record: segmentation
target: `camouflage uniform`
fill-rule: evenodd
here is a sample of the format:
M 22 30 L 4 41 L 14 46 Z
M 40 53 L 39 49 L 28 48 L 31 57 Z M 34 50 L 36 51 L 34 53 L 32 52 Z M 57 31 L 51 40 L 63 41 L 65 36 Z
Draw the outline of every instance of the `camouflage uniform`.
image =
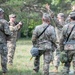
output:
M 54 27 L 50 25 L 42 35 L 37 39 L 37 36 L 46 28 L 48 24 L 46 23 L 41 24 L 43 25 L 36 26 L 36 27 L 33 32 L 32 39 L 33 44 L 34 46 L 38 46 L 39 50 L 39 56 L 35 57 L 34 63 L 34 67 L 33 71 L 34 69 L 37 73 L 39 70 L 39 66 L 40 64 L 39 59 L 40 61 L 40 56 L 43 55 L 44 61 L 43 69 L 44 73 L 44 75 L 49 75 L 49 65 L 52 60 L 52 58 L 53 54 L 52 56 L 53 52 L 52 49 L 53 51 L 52 45 L 54 45 L 50 42 L 53 41 L 54 43 L 56 41 L 56 37 Z M 50 40 L 51 40 L 51 41 L 50 41 Z
M 70 15 L 66 18 L 65 23 L 65 24 L 70 23 Z M 75 10 L 74 10 L 70 13 L 75 12 Z
M 65 23 L 65 24 L 70 23 L 70 15 L 66 18 Z M 74 4 L 71 9 L 72 10 L 71 13 L 74 12 L 75 12 L 75 4 Z
M 62 75 L 69 75 L 69 72 L 71 61 L 73 61 L 74 75 L 75 75 L 75 51 L 74 50 L 70 50 L 67 52 L 68 58 L 68 60 L 71 56 L 72 60 L 68 61 L 64 64 L 64 67 L 62 71 Z M 63 43 L 68 36 L 72 28 L 75 24 L 75 20 L 72 21 L 64 26 L 62 31 L 62 35 L 60 41 L 60 47 L 63 52 L 64 48 L 64 47 Z M 69 41 L 73 41 L 74 43 L 75 39 L 75 27 L 74 30 L 73 30 L 69 39 Z M 75 17 L 75 12 L 73 13 L 72 11 L 70 14 L 70 17 Z
M 4 73 L 8 72 L 7 71 L 7 52 L 8 54 L 7 45 L 7 39 L 11 34 L 9 28 L 8 23 L 5 19 L 1 18 L 0 19 L 0 50 L 1 60 L 1 64 L 3 72 Z M 1 15 L 1 11 L 2 13 L 3 11 L 0 7 L 0 13 Z
M 8 62 L 11 66 L 13 63 L 13 59 L 15 51 L 16 45 L 16 43 L 18 31 L 21 27 L 18 23 L 17 26 L 14 22 L 10 22 L 9 20 L 9 28 L 11 32 L 12 35 L 7 42 L 8 52 Z M 15 17 L 15 14 L 13 14 L 9 15 L 10 19 L 12 17 Z
M 58 67 L 60 63 L 60 44 L 59 46 L 60 38 L 63 26 L 65 24 L 65 20 L 59 21 L 54 15 L 52 18 L 52 21 L 51 21 L 53 24 L 55 28 L 57 39 L 57 50 L 56 48 L 54 54 L 54 58 L 53 62 L 54 66 L 58 68 Z M 64 17 L 65 17 L 63 13 L 60 13 L 56 16 L 58 17 L 59 16 L 64 19 Z M 50 10 L 48 11 L 50 15 L 55 14 Z M 55 22 L 55 23 L 54 24 L 54 22 Z
M 55 53 L 54 56 L 55 54 L 54 59 L 54 66 L 58 67 L 60 63 L 60 45 L 59 45 L 61 33 L 62 31 L 62 29 L 65 23 L 65 21 L 63 19 L 60 23 L 59 19 L 58 21 L 57 18 L 54 17 L 54 22 L 55 20 L 56 25 L 57 37 L 58 35 L 57 40 L 57 46 L 58 46 L 54 53 Z M 57 17 L 60 16 L 62 18 L 64 18 L 64 14 L 63 13 L 59 13 L 57 16 Z

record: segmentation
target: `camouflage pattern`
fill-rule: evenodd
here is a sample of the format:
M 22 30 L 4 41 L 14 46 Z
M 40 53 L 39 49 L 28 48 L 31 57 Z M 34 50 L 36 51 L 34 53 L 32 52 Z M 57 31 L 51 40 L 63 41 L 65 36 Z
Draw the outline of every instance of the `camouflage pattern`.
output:
M 70 14 L 69 14 L 65 21 L 65 25 L 66 24 L 71 22 L 70 18 Z M 74 4 L 71 9 L 72 11 L 69 13 L 75 12 L 75 4 Z
M 69 74 L 71 63 L 72 62 L 74 71 L 74 75 L 75 75 L 75 51 L 74 50 L 72 51 L 68 51 L 68 58 L 72 58 L 72 60 L 71 62 L 70 60 L 65 63 L 63 68 L 61 72 L 61 75 L 69 75 Z
M 63 41 L 64 43 L 66 39 L 72 28 L 75 24 L 75 21 L 71 21 L 71 22 L 64 26 L 63 28 L 61 37 L 60 42 L 60 47 L 63 52 L 64 48 Z M 74 50 L 70 50 L 66 52 L 68 53 L 67 54 L 68 58 L 72 57 L 71 61 L 72 60 L 73 62 L 73 67 L 75 72 L 75 51 Z M 69 72 L 71 60 L 70 62 L 69 58 L 68 60 L 65 64 L 64 67 L 67 67 L 64 69 L 62 69 L 66 71 L 62 71 L 65 72 L 67 74 Z M 69 38 L 69 42 L 74 41 L 75 41 L 75 27 L 74 30 L 72 32 L 71 36 Z M 67 70 L 65 70 L 65 69 L 66 69 Z M 75 74 L 75 73 L 74 72 L 74 74 Z M 62 75 L 63 75 L 63 74 L 62 73 Z M 64 75 L 65 75 L 65 74 L 64 73 Z
M 54 66 L 58 67 L 60 63 L 60 44 L 59 46 L 60 38 L 61 34 L 63 26 L 64 26 L 65 22 L 64 20 L 60 21 L 56 18 L 54 16 L 54 20 L 56 24 L 56 27 L 55 27 L 57 34 L 57 48 L 54 53 L 55 53 L 54 56 L 55 54 L 54 58 L 54 62 L 53 60 L 54 63 Z M 62 15 L 64 19 L 63 13 L 59 13 L 57 16 L 57 17 L 60 16 L 62 17 Z
M 64 43 L 66 39 L 63 38 L 68 38 L 67 37 L 69 33 L 70 33 L 71 29 L 75 24 L 75 22 L 71 22 L 69 23 L 63 27 L 63 29 L 61 37 L 62 37 L 60 41 L 60 46 L 61 50 L 64 50 L 63 41 Z M 73 33 L 72 31 L 73 35 L 71 35 L 69 39 L 75 39 L 74 38 L 74 30 Z M 66 32 L 67 30 L 67 34 Z M 64 36 L 65 36 L 66 37 L 64 37 Z M 72 41 L 73 40 L 71 40 L 71 41 Z
M 40 59 L 41 55 L 43 55 L 44 62 L 43 69 L 44 75 L 49 75 L 49 65 L 52 60 L 53 54 L 53 52 L 49 50 L 39 50 L 39 56 L 37 57 L 35 57 L 34 64 L 34 69 L 32 70 L 36 70 L 38 72 L 39 71 Z
M 52 40 L 55 44 L 56 40 L 56 36 L 55 32 L 54 27 L 50 25 L 42 35 L 37 39 L 37 36 L 46 28 L 48 24 L 46 23 L 41 24 L 43 25 L 36 26 L 36 27 L 33 32 L 32 39 L 33 45 L 38 47 L 39 48 L 39 52 L 40 52 L 38 57 L 35 57 L 34 63 L 34 67 L 33 71 L 34 69 L 37 73 L 39 70 L 39 63 L 40 65 L 39 59 L 40 61 L 40 56 L 43 55 L 44 61 L 44 66 L 43 64 L 44 68 L 43 66 L 44 75 L 49 75 L 49 65 L 52 60 L 52 56 L 53 52 L 52 50 L 53 50 L 52 44 L 53 45 L 50 40 Z
M 72 22 L 70 20 L 70 14 L 69 14 L 65 21 L 65 24 Z M 75 10 L 74 10 L 69 13 L 71 13 L 75 12 Z
M 11 32 L 11 36 L 12 35 L 7 42 L 8 50 L 8 63 L 12 65 L 13 64 L 13 60 L 15 51 L 17 38 L 18 32 L 18 31 L 21 27 L 18 23 L 16 26 L 14 22 L 10 22 L 9 20 L 9 28 Z
M 1 64 L 3 73 L 6 73 L 7 71 L 7 52 L 8 54 L 7 45 L 7 39 L 11 34 L 9 29 L 8 22 L 4 19 L 0 18 L 0 50 L 1 60 Z
M 64 63 L 68 60 L 67 56 L 67 52 L 66 54 L 65 50 L 61 52 L 60 55 L 60 60 L 63 64 Z
M 60 63 L 60 51 L 59 50 L 55 50 L 54 53 L 53 65 L 56 67 L 59 67 Z
M 57 42 L 59 42 L 60 41 L 60 35 L 61 35 L 62 29 L 65 23 L 65 21 L 64 21 L 64 16 L 63 16 L 64 14 L 63 13 L 60 13 L 57 15 L 57 18 L 54 16 L 53 19 L 56 25 L 55 29 L 56 27 L 57 35 L 58 37 L 57 37 Z M 62 20 L 61 18 L 63 18 Z M 59 21 L 61 19 L 61 21 Z M 59 17 L 59 16 L 61 16 Z M 60 18 L 60 19 L 59 18 Z M 59 20 L 58 19 L 59 19 Z
M 51 20 L 52 25 L 57 29 L 55 29 L 57 33 L 58 36 L 57 36 L 57 42 L 59 42 L 59 39 L 58 38 L 59 38 L 62 31 L 63 26 L 65 23 L 65 18 L 64 20 L 65 17 L 64 13 L 61 13 L 57 14 L 57 18 L 54 16 L 54 14 L 52 10 L 50 9 L 49 8 L 48 12 L 51 17 L 52 15 Z M 62 18 L 63 20 L 60 21 L 57 19 L 58 17 Z M 59 34 L 60 35 L 58 35 L 58 34 Z
M 45 32 L 46 33 L 41 35 L 43 36 L 40 36 L 40 38 L 38 40 L 36 39 L 37 37 L 44 29 L 48 24 L 43 24 L 38 26 L 34 29 L 33 33 L 32 38 L 33 45 L 38 46 L 40 51 L 41 50 L 47 49 L 52 50 L 53 48 L 52 47 L 52 43 L 50 41 L 51 39 L 54 43 L 56 39 L 56 37 L 54 27 L 50 25 Z M 53 35 L 51 37 L 51 34 L 55 34 Z M 50 32 L 48 31 L 51 30 Z M 35 37 L 35 35 L 36 35 L 36 36 Z M 46 35 L 48 36 L 45 36 Z M 50 36 L 49 37 L 49 35 L 50 35 Z M 47 41 L 47 39 L 48 39 L 48 40 Z
M 53 60 L 53 63 L 55 67 L 58 67 L 60 63 L 60 45 L 59 45 L 59 42 L 60 42 L 60 36 L 61 36 L 62 29 L 65 23 L 65 21 L 64 18 L 66 17 L 64 15 L 63 13 L 59 13 L 59 14 L 57 14 L 57 18 L 55 16 L 52 17 L 53 20 L 52 23 L 55 22 L 54 27 L 55 27 L 56 35 L 57 36 L 57 49 L 56 48 L 54 53 L 54 60 Z M 48 11 L 50 13 L 50 15 L 54 13 L 51 10 Z M 58 20 L 59 19 L 59 20 Z M 60 19 L 61 19 L 61 20 Z M 60 21 L 59 21 L 60 20 Z
M 63 70 L 62 69 L 60 75 L 69 75 L 69 68 L 68 67 L 64 67 Z
M 4 11 L 1 7 L 0 10 L 0 14 L 1 12 L 4 13 Z

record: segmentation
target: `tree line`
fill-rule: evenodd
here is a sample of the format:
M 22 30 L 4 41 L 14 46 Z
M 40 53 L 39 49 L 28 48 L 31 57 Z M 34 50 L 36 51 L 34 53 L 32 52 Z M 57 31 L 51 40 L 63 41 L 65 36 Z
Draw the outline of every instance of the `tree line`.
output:
M 17 15 L 17 21 L 22 21 L 23 22 L 23 26 L 21 30 L 21 37 L 26 37 L 27 38 L 31 37 L 33 29 L 36 27 L 34 26 L 41 24 L 41 14 L 42 16 L 41 11 L 47 11 L 45 9 L 45 5 L 46 3 L 50 4 L 51 9 L 54 11 L 55 15 L 60 12 L 63 12 L 67 16 L 71 10 L 71 7 L 74 3 L 75 5 L 75 1 L 73 0 L 0 0 L 0 7 L 4 9 L 5 13 L 5 17 L 9 22 L 8 15 L 13 13 Z

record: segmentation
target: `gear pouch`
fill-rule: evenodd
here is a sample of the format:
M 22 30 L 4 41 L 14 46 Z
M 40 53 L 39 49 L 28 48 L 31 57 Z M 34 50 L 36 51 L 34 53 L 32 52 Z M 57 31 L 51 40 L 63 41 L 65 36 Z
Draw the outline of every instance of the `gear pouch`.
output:
M 64 43 L 64 50 L 75 50 L 75 40 L 74 42 L 72 41 L 73 42 L 68 42 Z

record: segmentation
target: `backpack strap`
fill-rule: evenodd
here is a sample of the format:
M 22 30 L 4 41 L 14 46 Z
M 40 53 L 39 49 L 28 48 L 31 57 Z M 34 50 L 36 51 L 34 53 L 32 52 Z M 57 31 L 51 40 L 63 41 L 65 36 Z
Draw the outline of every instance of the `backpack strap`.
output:
M 69 34 L 68 35 L 67 40 L 66 38 L 66 43 L 68 41 L 71 34 L 75 26 L 75 25 L 74 25 L 71 30 Z
M 36 37 L 39 38 L 46 30 L 49 26 L 48 24 L 47 27 L 40 33 L 41 34 Z

